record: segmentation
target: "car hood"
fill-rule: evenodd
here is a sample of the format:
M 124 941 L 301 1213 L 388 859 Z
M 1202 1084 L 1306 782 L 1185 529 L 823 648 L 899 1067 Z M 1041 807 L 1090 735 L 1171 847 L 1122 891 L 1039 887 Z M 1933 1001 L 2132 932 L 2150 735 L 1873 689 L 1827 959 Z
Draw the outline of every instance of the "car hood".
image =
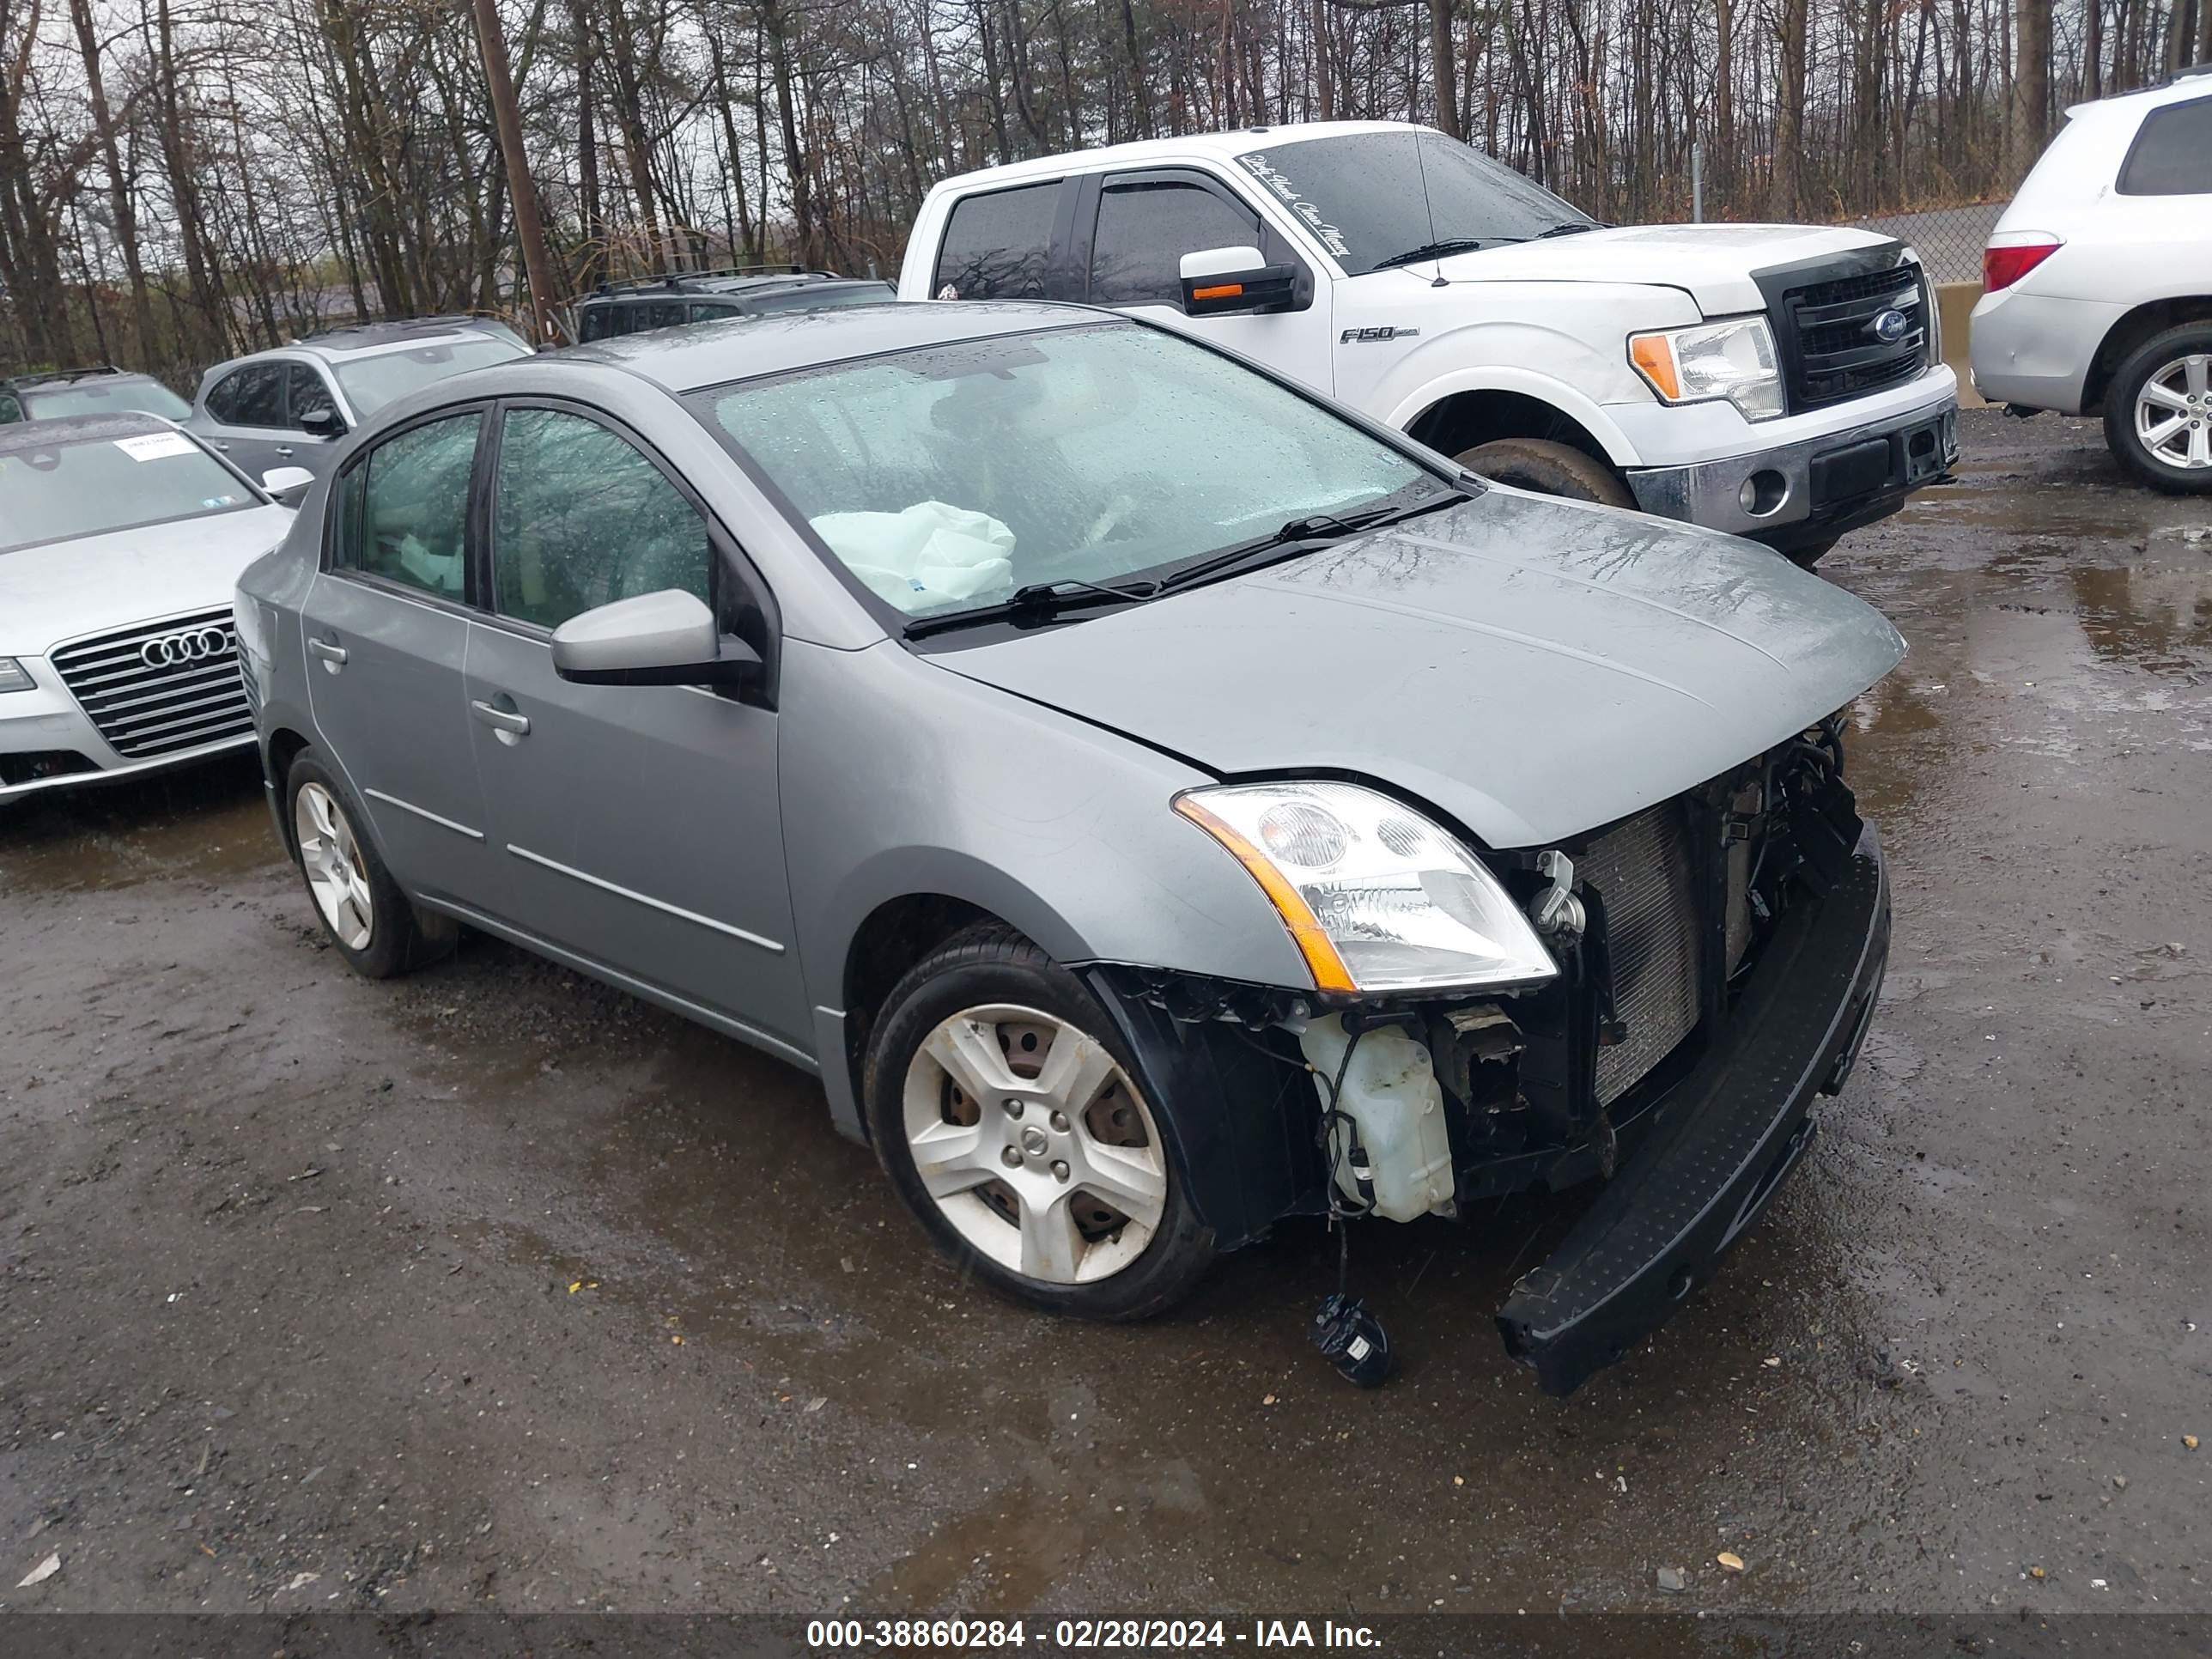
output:
M 289 507 L 268 506 L 60 541 L 0 554 L 0 655 L 43 655 L 57 643 L 85 635 L 196 610 L 228 609 L 239 576 L 248 564 L 283 540 L 293 520 Z
M 1707 317 L 1761 310 L 1766 302 L 1752 275 L 1755 270 L 1883 244 L 1892 239 L 1861 228 L 1734 223 L 1612 228 L 1455 255 L 1437 262 L 1437 270 L 1448 282 L 1562 281 L 1645 283 L 1678 288 L 1690 293 Z
M 1492 848 L 1545 846 L 1597 828 L 1723 773 L 1844 706 L 1902 659 L 1905 641 L 1872 606 L 1750 542 L 1646 517 L 1494 487 L 1477 500 L 1241 576 L 1068 625 L 932 655 L 938 665 L 1174 753 L 1218 775 L 1331 774 L 1371 777 L 1440 809 Z

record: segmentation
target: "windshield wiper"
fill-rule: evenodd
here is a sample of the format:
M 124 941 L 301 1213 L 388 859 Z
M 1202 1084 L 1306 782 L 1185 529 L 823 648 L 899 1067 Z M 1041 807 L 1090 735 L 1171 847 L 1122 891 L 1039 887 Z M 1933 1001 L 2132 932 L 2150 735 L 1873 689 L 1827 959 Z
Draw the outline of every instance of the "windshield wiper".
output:
M 1598 227 L 1590 222 L 1563 222 L 1538 234 L 1533 240 L 1545 240 L 1588 232 Z
M 1472 251 L 1478 251 L 1490 243 L 1516 239 L 1462 237 L 1438 240 L 1390 256 L 1376 263 L 1371 269 L 1381 270 Z
M 915 638 L 1003 621 L 1046 620 L 1067 610 L 1099 605 L 1140 603 L 1164 590 L 1164 583 L 1143 580 L 1116 587 L 1071 577 L 1021 586 L 1005 601 L 970 610 L 922 618 L 906 624 L 904 635 Z
M 1190 586 L 1255 560 L 1287 557 L 1312 546 L 1398 522 L 1471 499 L 1466 491 L 1446 488 L 1407 504 L 1394 507 L 1381 505 L 1348 515 L 1316 514 L 1292 520 L 1268 535 L 1231 546 L 1164 577 L 1157 586 L 1163 593 Z

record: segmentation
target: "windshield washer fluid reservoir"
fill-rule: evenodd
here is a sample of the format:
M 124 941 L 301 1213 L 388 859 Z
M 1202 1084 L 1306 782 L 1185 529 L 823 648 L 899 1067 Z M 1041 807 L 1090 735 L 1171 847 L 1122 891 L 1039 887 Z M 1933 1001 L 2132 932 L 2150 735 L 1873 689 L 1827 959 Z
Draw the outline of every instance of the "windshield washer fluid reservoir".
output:
M 1455 1182 L 1442 1097 L 1427 1048 L 1396 1026 L 1382 1026 L 1361 1033 L 1344 1074 L 1338 1107 L 1357 1124 L 1358 1140 L 1367 1153 L 1375 1190 L 1375 1212 L 1402 1223 L 1428 1212 L 1452 1214 Z M 1344 1065 L 1346 1047 L 1354 1041 L 1336 1015 L 1310 1021 L 1300 1035 L 1301 1049 L 1317 1073 L 1316 1088 L 1326 1108 L 1330 1085 Z M 1349 1166 L 1350 1135 L 1336 1137 L 1334 1176 L 1340 1190 L 1357 1201 L 1359 1188 Z

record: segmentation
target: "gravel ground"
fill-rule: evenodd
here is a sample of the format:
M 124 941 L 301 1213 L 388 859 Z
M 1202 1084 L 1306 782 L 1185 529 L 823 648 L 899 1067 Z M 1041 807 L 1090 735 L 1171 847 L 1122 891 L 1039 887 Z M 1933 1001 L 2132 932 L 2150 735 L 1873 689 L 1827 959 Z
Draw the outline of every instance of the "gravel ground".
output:
M 1183 1312 L 1140 1329 L 1074 1328 L 1006 1306 L 957 1281 L 898 1212 L 867 1152 L 837 1139 L 807 1079 L 716 1036 L 483 939 L 412 981 L 364 983 L 323 945 L 246 767 L 39 803 L 0 822 L 0 1605 L 61 1611 L 560 1610 L 1341 1613 L 1602 1610 L 2212 1611 L 2212 1456 L 2184 1439 L 2212 1434 L 2212 1155 L 2194 1091 L 2212 1066 L 2212 511 L 2124 487 L 2087 424 L 2005 420 L 1969 414 L 1962 479 L 1844 545 L 1823 568 L 1896 619 L 1913 654 L 1857 708 L 1854 777 L 1894 857 L 1896 954 L 1867 1057 L 1808 1161 L 1722 1276 L 1650 1344 L 1565 1403 L 1543 1399 L 1498 1351 L 1490 1310 L 1571 1198 L 1362 1239 L 1356 1267 L 1406 1357 L 1393 1386 L 1358 1395 L 1311 1356 L 1302 1328 L 1334 1265 L 1321 1234 L 1300 1227 L 1227 1262 Z M 63 1566 L 34 1588 L 13 1587 L 52 1552 Z

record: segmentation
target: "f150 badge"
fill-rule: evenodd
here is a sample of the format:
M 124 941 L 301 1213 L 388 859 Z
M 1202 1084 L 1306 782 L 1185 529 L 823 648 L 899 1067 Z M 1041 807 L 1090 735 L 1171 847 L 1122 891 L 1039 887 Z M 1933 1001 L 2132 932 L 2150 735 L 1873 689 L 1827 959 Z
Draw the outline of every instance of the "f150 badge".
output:
M 1418 328 L 1412 328 L 1383 325 L 1369 327 L 1344 329 L 1340 335 L 1340 343 L 1376 343 L 1417 337 L 1420 331 Z

